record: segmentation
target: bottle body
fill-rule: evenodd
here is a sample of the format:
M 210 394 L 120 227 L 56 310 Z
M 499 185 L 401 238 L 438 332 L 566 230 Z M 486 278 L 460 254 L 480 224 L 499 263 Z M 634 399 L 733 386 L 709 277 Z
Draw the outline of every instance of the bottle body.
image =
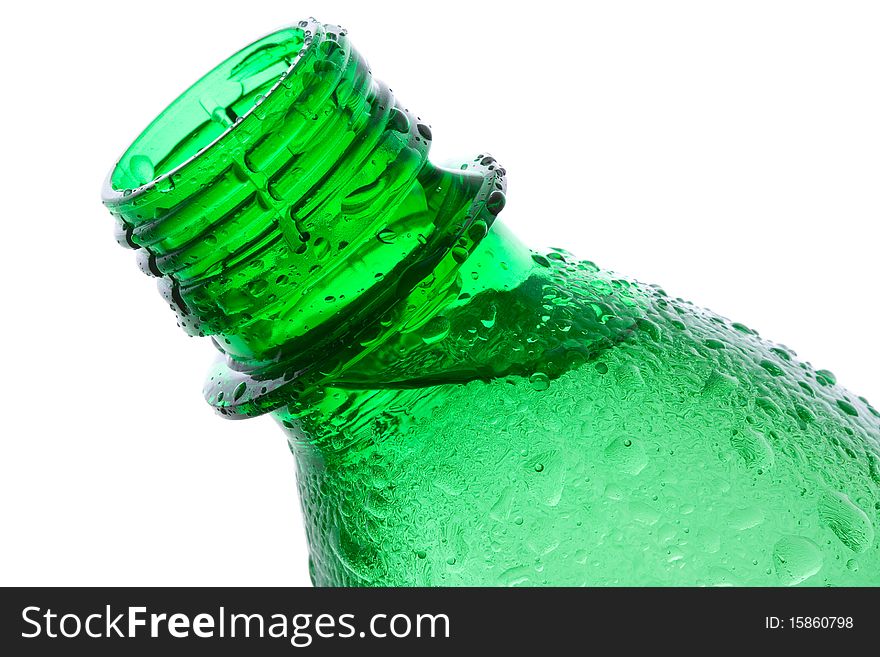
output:
M 312 577 L 317 585 L 877 585 L 880 581 L 880 553 L 875 538 L 880 434 L 876 410 L 836 385 L 831 374 L 800 363 L 789 349 L 764 341 L 750 329 L 560 253 L 536 257 L 516 287 L 467 295 L 474 308 L 442 309 L 418 333 L 434 356 L 421 358 L 422 370 L 381 373 L 390 385 L 369 385 L 368 379 L 328 381 L 310 397 L 277 412 L 296 456 L 299 485 L 312 553 Z M 487 377 L 478 359 L 499 363 L 534 344 L 524 368 Z M 473 268 L 464 262 L 461 278 L 507 276 L 503 258 L 487 258 Z M 470 378 L 460 366 L 452 377 L 440 362 L 477 351 Z M 493 332 L 515 325 L 502 340 L 493 340 Z M 598 342 L 595 326 L 612 327 Z M 578 348 L 593 342 L 592 352 Z
M 436 167 L 428 159 L 432 130 L 376 80 L 341 28 L 310 21 L 267 35 L 226 60 L 171 104 L 124 153 L 105 184 L 104 203 L 117 219 L 119 243 L 137 250 L 142 271 L 158 278 L 161 292 L 190 336 L 210 336 L 222 354 L 206 385 L 206 399 L 223 416 L 238 418 L 272 413 L 282 425 L 294 454 L 316 585 L 880 585 L 880 549 L 874 533 L 880 506 L 880 416 L 868 403 L 837 386 L 832 374 L 799 362 L 789 349 L 762 340 L 752 330 L 556 250 L 542 255 L 525 248 L 495 219 L 505 206 L 506 171 L 486 153 L 454 167 Z

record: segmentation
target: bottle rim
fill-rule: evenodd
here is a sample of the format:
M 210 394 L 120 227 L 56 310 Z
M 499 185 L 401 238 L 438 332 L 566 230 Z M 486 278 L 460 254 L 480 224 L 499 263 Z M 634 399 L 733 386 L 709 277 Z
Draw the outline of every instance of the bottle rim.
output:
M 186 172 L 194 167 L 196 162 L 205 159 L 208 153 L 216 150 L 233 138 L 232 133 L 246 121 L 251 124 L 256 119 L 255 109 L 273 99 L 285 79 L 293 75 L 302 60 L 319 42 L 325 26 L 312 17 L 290 26 L 282 27 L 267 33 L 234 52 L 201 76 L 174 99 L 152 120 L 124 150 L 106 176 L 102 189 L 102 202 L 108 206 L 121 205 L 140 199 L 160 187 L 162 182 Z M 114 184 L 113 180 L 125 159 L 136 155 L 137 147 L 150 139 L 161 127 L 161 123 L 173 109 L 189 101 L 196 90 L 229 68 L 232 62 L 242 61 L 264 43 L 283 33 L 293 30 L 303 33 L 303 43 L 288 67 L 271 86 L 260 103 L 255 103 L 220 134 L 181 162 L 158 175 L 152 176 L 150 180 L 137 186 L 127 187 Z

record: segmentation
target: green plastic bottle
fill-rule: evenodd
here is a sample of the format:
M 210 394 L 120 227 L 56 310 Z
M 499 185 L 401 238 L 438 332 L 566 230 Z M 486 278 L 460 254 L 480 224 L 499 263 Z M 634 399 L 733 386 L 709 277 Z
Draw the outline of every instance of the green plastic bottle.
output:
M 453 167 L 438 167 L 427 160 L 432 136 L 426 121 L 404 108 L 352 47 L 344 29 L 309 20 L 256 41 L 215 68 L 169 106 L 121 157 L 104 187 L 104 203 L 118 220 L 120 243 L 134 248 L 187 333 L 211 337 L 222 354 L 205 388 L 208 402 L 229 419 L 271 413 L 284 428 L 296 462 L 315 585 L 879 585 L 880 555 L 875 530 L 880 504 L 880 413 L 838 385 L 831 373 L 798 361 L 790 349 L 761 339 L 748 328 L 557 250 L 542 254 L 527 249 L 496 220 L 505 203 L 505 169 L 486 153 Z M 571 211 L 559 198 L 543 220 Z

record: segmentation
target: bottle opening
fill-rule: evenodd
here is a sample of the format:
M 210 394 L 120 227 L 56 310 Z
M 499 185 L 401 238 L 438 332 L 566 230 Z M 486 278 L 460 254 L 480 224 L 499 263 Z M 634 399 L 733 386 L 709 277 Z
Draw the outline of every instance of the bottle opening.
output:
M 123 155 L 111 175 L 110 184 L 115 191 L 134 189 L 153 183 L 172 172 L 227 135 L 234 125 L 254 109 L 292 68 L 305 42 L 305 30 L 301 26 L 282 29 L 258 40 L 229 58 L 204 76 L 168 106 L 140 135 Z

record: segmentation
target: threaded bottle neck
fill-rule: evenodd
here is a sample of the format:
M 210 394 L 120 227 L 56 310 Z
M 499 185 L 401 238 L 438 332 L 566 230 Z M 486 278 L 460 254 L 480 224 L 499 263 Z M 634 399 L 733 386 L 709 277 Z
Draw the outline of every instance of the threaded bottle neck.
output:
M 374 319 L 423 280 L 447 254 L 460 261 L 467 257 L 503 205 L 503 174 L 489 157 L 456 171 L 435 167 L 427 161 L 431 135 L 429 127 L 397 102 L 388 87 L 373 78 L 366 62 L 350 45 L 345 30 L 310 20 L 264 37 L 223 62 L 172 103 L 129 147 L 107 179 L 103 201 L 118 220 L 120 243 L 137 249 L 142 270 L 160 278 L 160 288 L 186 331 L 193 335 L 212 335 L 235 369 L 253 369 L 321 349 L 345 332 Z

